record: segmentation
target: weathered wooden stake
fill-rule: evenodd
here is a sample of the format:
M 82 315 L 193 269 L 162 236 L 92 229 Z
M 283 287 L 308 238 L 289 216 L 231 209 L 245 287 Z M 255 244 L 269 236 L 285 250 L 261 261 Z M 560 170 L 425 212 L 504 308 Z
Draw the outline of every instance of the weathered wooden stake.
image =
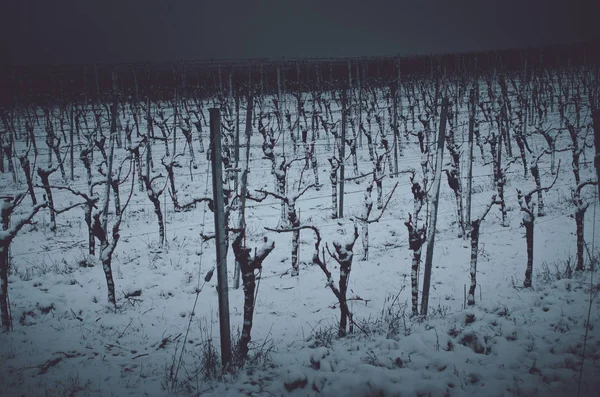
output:
M 474 89 L 470 89 L 470 99 L 468 141 L 468 152 L 467 175 L 467 187 L 465 219 L 465 224 L 469 225 L 471 221 L 471 206 L 472 184 L 472 173 L 473 151 L 473 142 L 475 119 L 475 93 Z
M 339 150 L 340 150 L 340 167 L 339 190 L 339 204 L 338 217 L 343 219 L 344 215 L 343 208 L 344 210 L 344 185 L 345 179 L 344 175 L 345 167 L 345 161 L 346 129 L 347 115 L 346 113 L 347 109 L 346 104 L 346 91 L 345 88 L 342 92 L 342 104 L 341 139 Z
M 175 90 L 175 104 L 174 109 L 173 130 L 173 156 L 176 156 L 177 136 L 176 136 L 178 112 L 178 91 L 176 87 Z
M 436 156 L 436 166 L 433 185 L 433 201 L 432 210 L 430 218 L 429 233 L 427 240 L 427 248 L 424 272 L 423 290 L 422 294 L 421 311 L 421 315 L 427 315 L 432 266 L 434 247 L 438 205 L 439 201 L 439 195 L 441 176 L 441 172 L 443 165 L 443 155 L 447 113 L 449 101 L 447 97 L 444 97 L 441 111 Z
M 359 70 L 359 65 L 357 62 L 356 67 L 357 84 L 358 94 L 358 130 L 358 144 L 361 149 L 363 144 L 362 139 L 362 132 L 361 128 L 362 124 L 362 92 L 360 75 Z
M 278 128 L 278 132 L 282 138 L 282 154 L 285 158 L 285 134 L 282 133 L 283 125 L 283 116 L 282 95 L 282 91 L 281 72 L 279 66 L 277 69 L 277 94 L 278 110 L 277 114 Z
M 239 86 L 236 90 L 235 101 L 236 120 L 235 131 L 235 142 L 234 157 L 237 168 L 239 162 L 240 148 L 240 103 Z M 231 81 L 231 74 L 230 79 Z
M 216 236 L 216 262 L 218 287 L 219 315 L 222 365 L 225 367 L 230 363 L 232 354 L 231 349 L 230 324 L 228 296 L 227 265 L 226 257 L 227 251 L 227 241 L 225 219 L 222 168 L 221 136 L 220 127 L 221 123 L 220 116 L 220 109 L 216 108 L 209 109 L 210 119 L 211 156 L 214 208 L 215 238 Z
M 392 175 L 397 176 L 399 171 L 399 161 L 398 157 L 399 151 L 399 135 L 398 112 L 399 90 L 400 75 L 399 77 L 399 64 L 396 65 L 397 70 L 396 81 L 394 82 L 393 109 L 393 123 L 394 127 L 393 134 L 394 134 L 393 141 L 394 168 Z
M 70 142 L 70 178 L 73 182 L 74 178 L 74 105 L 71 105 L 70 118 L 70 136 L 69 134 Z
M 595 150 L 596 154 L 595 155 L 594 162 L 597 173 L 598 188 L 599 198 L 600 196 L 600 109 L 594 111 L 592 115 L 595 141 Z

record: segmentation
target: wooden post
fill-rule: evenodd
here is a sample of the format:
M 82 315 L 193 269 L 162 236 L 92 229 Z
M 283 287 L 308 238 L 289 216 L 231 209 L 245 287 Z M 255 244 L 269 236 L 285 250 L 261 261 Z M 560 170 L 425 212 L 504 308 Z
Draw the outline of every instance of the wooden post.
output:
M 457 129 L 459 125 L 458 122 L 458 116 L 460 107 L 459 88 L 460 78 L 457 72 L 455 70 L 455 76 L 454 76 L 456 84 L 455 89 L 455 93 L 454 102 L 456 110 L 452 113 L 454 113 L 454 125 L 455 125 Z M 465 129 L 461 128 L 462 134 L 461 138 L 464 142 L 464 130 Z
M 441 177 L 441 170 L 443 166 L 443 159 L 444 143 L 448 105 L 448 97 L 444 97 L 442 105 L 437 143 L 436 160 L 436 166 L 433 184 L 433 204 L 430 218 L 429 231 L 427 239 L 427 248 L 424 272 L 423 290 L 422 294 L 421 315 L 427 315 L 431 277 L 433 254 L 434 250 L 435 234 Z
M 235 142 L 234 157 L 237 168 L 239 162 L 240 146 L 240 104 L 239 85 L 236 89 L 235 102 L 236 119 L 235 134 Z
M 74 178 L 74 104 L 71 105 L 70 120 L 70 137 L 69 135 L 70 141 L 70 177 L 73 182 Z
M 4 152 L 3 148 L 0 148 L 0 173 L 4 173 L 5 172 L 4 165 Z
M 471 223 L 471 206 L 472 184 L 472 173 L 473 151 L 473 141 L 475 122 L 475 90 L 472 88 L 470 92 L 469 125 L 468 136 L 468 152 L 467 175 L 467 189 L 465 219 L 466 226 Z
M 296 153 L 296 149 L 297 143 L 301 138 L 301 123 L 302 101 L 302 93 L 300 87 L 298 87 L 298 91 L 297 92 L 298 96 L 297 107 L 297 123 L 296 140 L 294 143 L 294 154 Z
M 254 105 L 252 92 L 251 91 L 248 95 L 247 104 L 246 121 L 246 125 L 245 130 L 246 135 L 252 135 L 252 118 Z M 249 154 L 247 152 L 245 157 L 249 158 Z
M 282 101 L 281 74 L 280 69 L 278 66 L 276 71 L 277 75 L 277 93 L 278 111 L 277 115 L 278 127 L 278 132 L 282 138 L 282 153 L 285 158 L 285 135 L 282 131 L 283 127 L 283 110 Z
M 346 98 L 347 103 L 346 108 L 350 116 L 351 109 L 351 105 L 354 91 L 353 92 L 352 79 L 352 74 L 351 61 L 348 61 L 348 89 L 347 93 Z
M 299 141 L 301 138 L 301 133 L 300 118 L 302 109 L 301 102 L 302 104 L 301 98 L 302 100 L 302 92 L 300 76 L 300 70 L 299 61 L 296 61 L 297 83 L 298 103 L 298 107 L 297 112 L 298 110 L 297 119 L 297 134 L 296 141 Z
M 502 165 L 502 148 L 503 140 L 502 128 L 499 124 L 498 135 L 497 154 L 497 168 L 495 171 L 495 176 L 496 182 L 499 186 L 501 185 L 503 190 L 504 187 Z M 502 226 L 507 227 L 509 226 L 507 222 L 506 215 L 506 206 L 503 200 L 503 195 L 499 193 L 500 199 L 502 202 L 501 206 L 502 216 Z
M 178 106 L 178 91 L 176 86 L 175 91 L 175 99 L 174 114 L 174 118 L 173 123 L 174 121 L 173 128 L 173 158 L 175 158 L 176 154 L 177 138 L 176 134 L 177 126 Z
M 212 174 L 214 206 L 214 215 L 216 246 L 216 264 L 218 288 L 219 314 L 222 366 L 227 366 L 231 360 L 232 353 L 231 348 L 230 325 L 228 296 L 227 265 L 226 257 L 227 251 L 227 241 L 226 236 L 222 168 L 221 137 L 220 127 L 221 123 L 220 118 L 220 109 L 216 108 L 209 108 L 210 120 L 210 130 L 211 152 Z
M 505 143 L 508 157 L 512 159 L 512 147 L 510 135 L 510 125 L 508 116 L 508 110 L 507 106 L 508 98 L 507 96 L 504 101 L 503 106 L 501 112 L 502 118 L 502 122 L 504 126 L 505 139 Z
M 339 204 L 338 217 L 343 219 L 344 215 L 343 211 L 344 203 L 344 185 L 345 179 L 344 175 L 345 167 L 345 147 L 347 114 L 346 91 L 344 88 L 342 91 L 342 117 L 341 126 L 342 130 L 341 135 L 341 139 L 339 151 L 340 155 L 340 167 L 339 190 Z
M 358 105 L 357 109 L 358 115 L 358 144 L 361 149 L 363 144 L 362 139 L 362 132 L 361 128 L 362 124 L 362 95 L 361 82 L 359 70 L 359 63 L 357 63 L 356 66 L 357 90 L 358 88 Z
M 136 136 L 138 137 L 140 136 L 139 123 L 140 120 L 138 119 L 139 115 L 139 104 L 140 100 L 139 91 L 139 87 L 137 79 L 137 77 L 135 69 L 133 69 L 134 91 L 135 95 L 134 98 L 135 120 L 139 120 L 135 122 L 136 130 Z
M 593 111 L 592 115 L 593 121 L 595 148 L 596 153 L 594 159 L 594 163 L 597 173 L 598 188 L 599 198 L 600 196 L 600 109 Z
M 163 198 L 164 211 L 163 209 L 164 215 L 163 232 L 164 236 L 163 237 L 163 241 L 161 241 L 161 246 L 166 245 L 168 241 L 167 238 L 167 220 L 168 222 L 167 215 L 167 192 L 163 190 L 164 192 L 164 200 Z
M 393 92 L 393 122 L 394 128 L 393 132 L 394 136 L 393 138 L 394 164 L 394 169 L 393 176 L 397 176 L 399 171 L 399 161 L 398 157 L 399 147 L 399 134 L 398 115 L 399 83 L 399 66 L 397 66 L 397 72 L 395 84 Z
M 435 78 L 435 95 L 434 104 L 433 121 L 433 125 L 435 125 L 437 121 L 438 111 L 438 100 L 440 93 L 440 82 L 439 73 L 438 73 Z

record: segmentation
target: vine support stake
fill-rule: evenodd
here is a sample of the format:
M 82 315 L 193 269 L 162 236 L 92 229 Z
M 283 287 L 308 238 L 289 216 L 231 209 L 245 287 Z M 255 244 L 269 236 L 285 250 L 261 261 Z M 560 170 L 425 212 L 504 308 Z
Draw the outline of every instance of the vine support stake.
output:
M 220 116 L 220 111 L 217 107 L 209 109 L 210 117 L 210 130 L 211 154 L 215 228 L 216 246 L 216 261 L 218 290 L 221 351 L 222 364 L 224 368 L 230 363 L 232 354 L 231 349 L 230 324 L 228 293 L 227 266 L 226 258 L 227 250 L 224 203 L 222 168 L 221 136 L 220 127 L 221 123 Z
M 424 272 L 423 290 L 422 294 L 421 309 L 421 313 L 423 316 L 427 315 L 432 266 L 437 216 L 441 175 L 441 170 L 443 166 L 443 159 L 444 141 L 446 126 L 446 122 L 448 106 L 448 98 L 444 97 L 442 104 L 439 129 L 439 133 L 437 141 L 436 166 L 433 186 L 433 206 L 430 219 L 429 232 L 427 240 L 427 248 Z

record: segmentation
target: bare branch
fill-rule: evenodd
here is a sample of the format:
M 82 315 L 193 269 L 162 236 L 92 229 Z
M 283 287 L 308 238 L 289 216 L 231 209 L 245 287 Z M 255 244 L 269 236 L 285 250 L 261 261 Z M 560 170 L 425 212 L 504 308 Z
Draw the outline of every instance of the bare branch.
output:
M 578 195 L 579 195 L 583 187 L 587 186 L 588 185 L 597 185 L 598 182 L 593 180 L 589 180 L 580 183 L 575 190 L 576 190 L 577 194 Z
M 304 194 L 311 188 L 315 187 L 317 185 L 315 184 L 314 183 L 307 186 L 301 191 L 296 193 L 293 197 L 294 201 L 296 200 Z M 287 201 L 286 202 L 287 204 Z
M 213 239 L 216 239 L 216 235 L 214 234 L 208 234 L 200 233 L 200 236 L 203 240 L 203 242 L 206 242 Z
M 529 203 L 531 196 L 539 191 L 547 191 L 553 187 L 558 177 L 560 169 L 560 159 L 559 161 L 555 177 L 553 181 L 549 186 L 545 187 L 537 188 L 525 195 L 526 202 Z
M 374 174 L 374 171 L 361 175 L 355 176 L 356 177 L 345 178 L 345 181 L 353 181 L 359 179 L 361 179 Z
M 30 213 L 23 218 L 18 221 L 11 227 L 1 232 L 2 237 L 0 240 L 10 243 L 21 229 L 27 224 L 31 223 L 31 219 L 35 216 L 40 209 L 45 208 L 49 204 L 45 201 L 40 203 L 33 207 Z M 12 213 L 12 211 L 17 206 L 13 205 L 6 209 Z M 17 198 L 22 194 L 18 194 L 15 198 Z M 26 193 L 22 193 L 23 195 Z
M 255 197 L 251 195 L 249 191 L 247 191 L 246 194 L 246 198 L 252 201 L 259 202 L 261 202 L 265 200 L 268 196 L 266 193 L 263 197 Z
M 70 210 L 80 206 L 88 205 L 88 203 L 87 202 L 83 202 L 81 203 L 77 203 L 60 210 L 55 210 L 55 214 L 59 214 L 67 212 Z M 94 201 L 98 201 L 97 197 Z
M 291 167 L 294 162 L 299 161 L 304 161 L 308 158 L 304 157 L 297 157 L 287 162 L 284 163 L 284 167 L 289 168 Z
M 185 211 L 191 208 L 196 204 L 204 202 L 208 202 L 208 206 L 211 211 L 214 211 L 214 203 L 213 199 L 204 197 L 203 198 L 199 198 L 193 199 L 190 203 L 182 204 L 178 204 L 178 206 L 177 210 L 180 211 Z M 169 189 L 170 196 L 173 197 L 173 195 L 170 188 Z
M 121 212 L 121 216 L 129 204 L 134 190 L 135 172 L 134 172 L 132 174 L 132 183 L 129 195 L 124 206 L 122 207 Z M 134 171 L 135 167 L 135 162 L 132 161 L 133 167 L 132 165 L 133 171 Z M 121 219 L 120 218 L 118 223 L 120 223 Z
M 91 198 L 86 194 L 79 191 L 75 190 L 70 187 L 66 186 L 61 186 L 49 185 L 48 187 L 53 189 L 64 190 L 71 192 L 71 193 L 84 199 L 88 203 L 94 203 L 98 201 L 98 198 Z M 40 187 L 39 184 L 38 187 Z
M 493 206 L 494 205 L 502 205 L 502 201 L 501 200 L 497 200 L 497 195 L 493 195 L 491 199 L 491 201 L 486 208 L 483 213 L 478 220 L 480 222 L 482 222 L 489 212 Z
M 326 245 L 326 249 L 327 251 L 330 256 L 331 257 L 338 262 L 338 264 L 342 265 L 339 258 L 334 254 L 331 252 L 329 248 L 327 242 Z M 335 248 L 335 243 L 334 246 Z
M 355 217 L 356 219 L 370 224 L 370 223 L 374 223 L 379 221 L 383 215 L 391 199 L 391 198 L 399 183 L 400 182 L 396 182 L 385 203 L 378 217 L 372 220 L 366 219 L 359 217 Z
M 261 189 L 260 189 L 256 192 L 262 193 L 266 196 L 271 196 L 285 202 L 285 203 L 289 202 L 287 198 L 275 193 Z M 261 200 L 254 200 L 257 201 L 263 201 Z M 253 198 L 247 197 L 251 199 Z

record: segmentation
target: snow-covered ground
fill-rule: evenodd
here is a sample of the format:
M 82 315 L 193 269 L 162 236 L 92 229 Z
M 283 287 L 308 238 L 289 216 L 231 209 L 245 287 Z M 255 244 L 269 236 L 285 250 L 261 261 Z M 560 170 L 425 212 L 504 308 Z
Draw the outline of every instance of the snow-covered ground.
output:
M 162 396 L 166 395 L 247 396 L 557 396 L 576 395 L 581 378 L 581 396 L 595 396 L 600 388 L 600 278 L 587 271 L 565 278 L 566 260 L 574 267 L 576 241 L 571 190 L 575 186 L 569 151 L 557 154 L 562 163 L 556 185 L 544 196 L 547 215 L 536 219 L 533 288 L 522 289 L 527 255 L 516 190 L 530 191 L 536 186 L 530 176 L 525 180 L 520 163 L 510 165 L 506 190 L 509 227 L 500 226 L 500 209 L 494 208 L 482 224 L 475 306 L 465 306 L 471 255 L 469 241 L 457 237 L 455 200 L 444 176 L 441 189 L 428 317 L 410 317 L 410 269 L 412 254 L 408 246 L 405 221 L 414 204 L 407 174 L 384 179 L 384 195 L 400 182 L 381 221 L 371 224 L 369 259 L 361 262 L 362 244 L 358 240 L 347 294 L 356 325 L 353 335 L 337 339 L 338 306 L 321 269 L 311 264 L 315 235 L 309 230 L 301 231 L 300 277 L 290 277 L 291 234 L 265 231 L 278 225 L 280 206 L 274 199 L 247 205 L 248 247 L 261 247 L 263 236 L 275 241 L 276 248 L 265 261 L 258 287 L 249 363 L 237 371 L 223 375 L 212 372 L 219 350 L 218 303 L 215 277 L 205 283 L 205 276 L 215 265 L 215 241 L 203 242 L 199 233 L 213 233 L 213 214 L 203 202 L 190 212 L 176 212 L 166 190 L 161 200 L 165 209 L 167 245 L 159 246 L 156 216 L 147 195 L 135 185 L 131 205 L 127 208 L 113 262 L 118 304 L 116 313 L 107 306 L 106 283 L 101 265 L 87 257 L 87 230 L 81 208 L 57 215 L 57 232 L 49 231 L 49 214 L 46 208 L 16 238 L 11 247 L 12 266 L 9 289 L 14 331 L 0 335 L 0 396 Z M 319 227 L 325 244 L 352 237 L 352 216 L 361 216 L 366 182 L 346 182 L 345 219 L 332 220 L 327 142 L 323 134 L 317 144 L 321 190 L 311 190 L 296 202 L 302 223 Z M 189 171 L 187 154 L 179 159 L 184 166 L 175 170 L 180 202 L 212 195 L 210 165 L 204 154 L 197 154 L 199 169 Z M 485 164 L 475 146 L 472 217 L 480 216 L 494 193 L 491 164 Z M 262 137 L 254 131 L 250 167 L 249 189 L 275 190 L 268 160 L 262 158 Z M 585 220 L 585 233 L 591 255 L 599 255 L 594 233 L 600 233 L 600 210 L 594 187 L 585 188 L 582 195 L 590 204 Z M 232 336 L 237 339 L 242 326 L 243 290 L 229 290 Z M 413 136 L 400 157 L 400 169 L 420 169 L 420 152 Z M 0 175 L 0 196 L 26 190 L 22 174 L 18 185 L 7 172 Z M 86 190 L 85 169 L 77 162 L 76 179 L 68 184 L 75 189 Z M 582 180 L 594 178 L 591 147 L 583 160 Z M 66 191 L 54 191 L 57 209 L 78 201 Z M 359 169 L 364 173 L 372 171 L 366 144 L 359 151 Z M 540 163 L 543 186 L 552 182 L 548 155 Z M 165 173 L 158 160 L 165 153 L 161 142 L 154 145 L 155 173 Z M 304 162 L 298 162 L 289 173 L 289 187 L 293 189 Z M 233 252 L 227 257 L 230 286 L 233 275 Z M 539 149 L 545 147 L 541 137 L 533 137 L 529 143 Z M 337 283 L 339 271 L 330 259 L 327 263 Z M 558 148 L 569 145 L 567 134 L 558 138 Z M 30 204 L 28 197 L 14 218 L 24 214 Z M 54 184 L 63 184 L 58 171 L 52 176 Z M 47 162 L 47 152 L 42 151 L 37 164 Z M 349 159 L 345 175 L 353 176 Z M 291 143 L 286 138 L 287 154 L 291 154 Z M 185 140 L 181 139 L 177 149 L 182 152 Z M 457 131 L 466 138 L 466 126 Z M 126 195 L 131 183 L 121 186 Z M 313 178 L 308 170 L 303 178 Z

